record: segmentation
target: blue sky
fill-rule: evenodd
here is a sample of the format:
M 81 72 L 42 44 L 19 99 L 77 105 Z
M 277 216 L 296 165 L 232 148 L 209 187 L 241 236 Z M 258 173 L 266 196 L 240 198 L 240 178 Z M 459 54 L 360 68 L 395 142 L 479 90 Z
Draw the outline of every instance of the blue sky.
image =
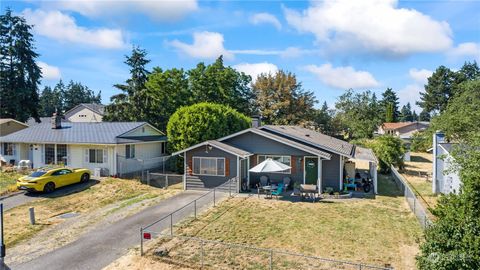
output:
M 152 61 L 150 67 L 159 66 L 163 68 L 191 68 L 201 61 L 210 63 L 222 53 L 226 64 L 252 75 L 281 69 L 295 73 L 305 89 L 313 91 L 320 102 L 326 101 L 331 107 L 339 95 L 349 88 L 359 91 L 369 89 L 379 94 L 390 86 L 399 94 L 402 105 L 417 100 L 427 77 L 441 64 L 456 70 L 466 61 L 480 60 L 480 1 L 410 1 L 380 0 L 352 1 L 345 0 L 329 1 L 198 1 L 192 0 L 170 1 L 1 1 L 1 8 L 10 7 L 15 13 L 24 15 L 29 23 L 35 25 L 34 31 L 40 64 L 44 73 L 43 85 L 54 85 L 59 79 L 80 81 L 96 91 L 101 90 L 103 102 L 107 103 L 117 90 L 111 86 L 128 78 L 128 67 L 123 64 L 124 56 L 130 52 L 132 45 L 138 45 L 147 50 Z

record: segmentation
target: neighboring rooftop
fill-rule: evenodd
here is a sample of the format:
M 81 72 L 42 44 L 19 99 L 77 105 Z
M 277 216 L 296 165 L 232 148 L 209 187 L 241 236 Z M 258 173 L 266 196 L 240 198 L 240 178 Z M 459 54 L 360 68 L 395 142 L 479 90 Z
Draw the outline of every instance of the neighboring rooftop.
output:
M 88 108 L 93 111 L 101 115 L 104 115 L 105 109 L 105 105 L 93 103 L 83 103 L 79 105 L 81 105 Z
M 383 129 L 388 130 L 394 130 L 408 126 L 413 125 L 421 124 L 427 126 L 431 123 L 424 121 L 415 121 L 413 122 L 386 122 L 382 124 Z
M 28 126 L 27 124 L 23 123 L 11 118 L 0 118 L 0 124 L 2 124 L 10 122 L 15 122 L 22 125 L 27 126 Z
M 149 124 L 145 122 L 100 122 L 96 123 L 74 122 L 66 122 L 62 123 L 62 128 L 53 130 L 50 122 L 44 122 L 2 137 L 0 137 L 0 141 L 5 142 L 43 143 L 54 143 L 77 144 L 82 144 L 86 143 L 93 144 L 110 144 L 123 143 L 125 138 L 121 138 L 122 135 L 134 129 Z M 140 138 L 129 138 L 131 142 Z M 156 136 L 160 140 L 165 136 Z M 150 141 L 152 136 L 147 136 Z

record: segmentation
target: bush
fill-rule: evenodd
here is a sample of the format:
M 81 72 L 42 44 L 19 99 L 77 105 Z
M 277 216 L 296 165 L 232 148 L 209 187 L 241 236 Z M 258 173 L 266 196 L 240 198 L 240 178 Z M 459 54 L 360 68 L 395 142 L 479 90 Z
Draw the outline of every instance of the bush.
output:
M 380 170 L 382 173 L 386 173 L 390 172 L 390 166 L 393 165 L 402 168 L 403 166 L 403 156 L 405 152 L 402 140 L 399 138 L 388 135 L 378 137 L 366 146 L 372 148 L 375 154 L 379 160 Z
M 427 131 L 423 131 L 419 132 L 413 133 L 411 145 L 410 147 L 411 151 L 416 152 L 425 152 L 430 148 L 432 147 L 432 138 L 433 134 L 431 132 Z
M 175 112 L 170 118 L 167 126 L 168 146 L 170 151 L 175 152 L 189 147 L 207 140 L 217 139 L 250 127 L 250 118 L 227 106 L 211 103 L 199 103 L 190 106 L 182 107 Z

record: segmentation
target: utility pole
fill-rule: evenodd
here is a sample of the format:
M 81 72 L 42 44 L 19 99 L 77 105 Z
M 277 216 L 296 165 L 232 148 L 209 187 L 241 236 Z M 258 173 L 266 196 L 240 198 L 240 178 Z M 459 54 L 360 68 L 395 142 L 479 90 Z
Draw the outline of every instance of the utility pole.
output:
M 0 203 L 0 269 L 3 270 L 5 265 L 4 262 L 5 252 L 4 235 L 3 231 L 4 233 L 3 212 L 3 203 Z

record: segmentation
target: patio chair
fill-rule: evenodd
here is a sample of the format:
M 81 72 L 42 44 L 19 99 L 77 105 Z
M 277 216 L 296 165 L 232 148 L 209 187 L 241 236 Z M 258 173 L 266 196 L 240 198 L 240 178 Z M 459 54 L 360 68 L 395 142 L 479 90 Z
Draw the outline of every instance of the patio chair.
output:
M 290 177 L 284 177 L 283 180 L 284 187 L 284 191 L 286 191 L 289 187 L 291 181 Z
M 271 195 L 276 197 L 278 200 L 278 196 L 281 196 L 283 191 L 284 185 L 285 184 L 282 183 L 278 184 L 278 185 L 277 189 L 271 192 Z
M 260 186 L 264 186 L 268 185 L 268 177 L 264 175 L 260 177 Z

